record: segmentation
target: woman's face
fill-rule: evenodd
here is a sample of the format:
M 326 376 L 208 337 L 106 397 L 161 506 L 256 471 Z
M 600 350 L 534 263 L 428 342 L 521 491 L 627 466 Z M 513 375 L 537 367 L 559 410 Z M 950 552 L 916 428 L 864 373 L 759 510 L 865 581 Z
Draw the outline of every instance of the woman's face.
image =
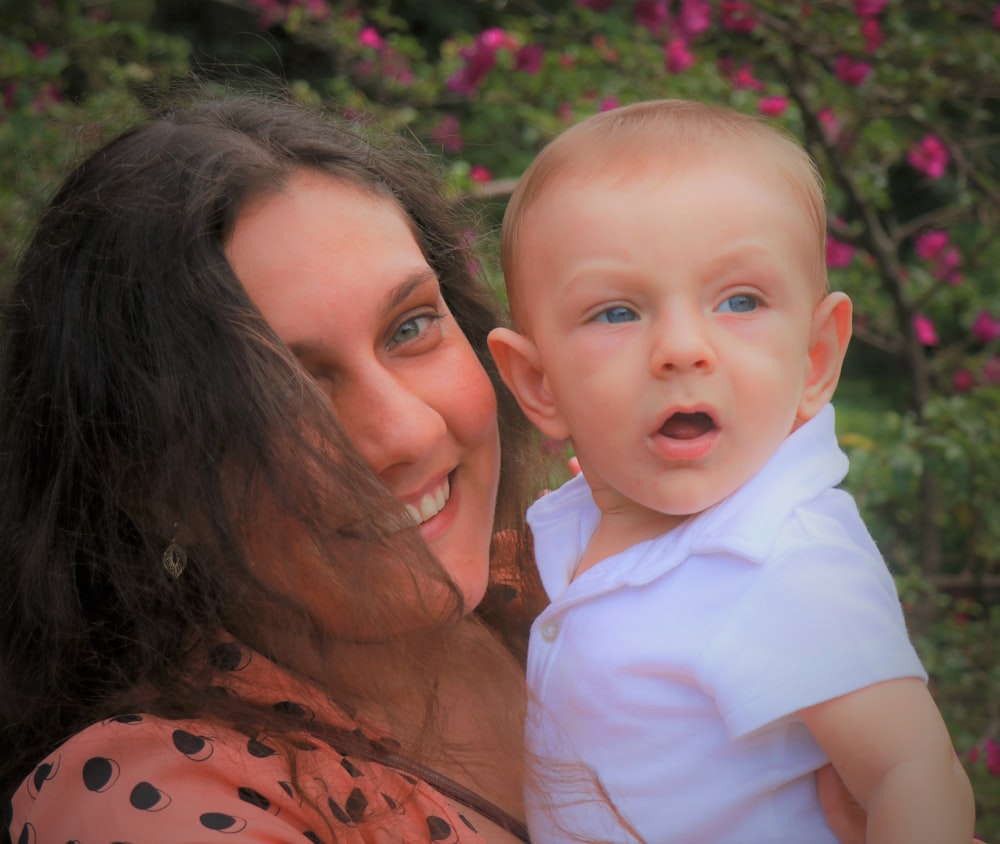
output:
M 495 396 L 490 381 L 441 296 L 438 281 L 417 244 L 405 214 L 389 199 L 376 197 L 323 173 L 304 171 L 292 177 L 282 192 L 253 202 L 241 211 L 226 250 L 232 267 L 263 316 L 330 397 L 339 420 L 367 463 L 384 481 L 419 524 L 421 534 L 462 593 L 468 611 L 483 597 L 488 575 L 489 547 L 499 473 L 499 443 Z

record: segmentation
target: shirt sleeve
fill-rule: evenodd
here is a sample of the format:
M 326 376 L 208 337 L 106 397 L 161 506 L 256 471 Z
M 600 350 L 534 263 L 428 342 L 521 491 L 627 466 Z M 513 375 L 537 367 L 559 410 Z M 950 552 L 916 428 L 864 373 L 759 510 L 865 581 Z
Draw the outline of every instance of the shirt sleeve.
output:
M 802 709 L 882 681 L 910 677 L 927 677 L 907 632 L 894 581 L 873 543 L 869 549 L 849 542 L 824 542 L 802 545 L 765 564 L 756 580 L 707 651 L 700 682 L 714 697 L 731 735 L 737 739 Z
M 230 841 L 234 844 L 275 844 L 279 842 L 343 842 L 347 844 L 398 841 L 482 842 L 470 824 L 445 798 L 421 783 L 404 782 L 407 797 L 401 797 L 397 772 L 347 758 L 325 746 L 303 751 L 296 786 L 281 753 L 266 743 L 198 721 L 167 721 L 147 716 L 126 716 L 97 724 L 76 735 L 38 766 L 13 797 L 11 839 L 26 844 L 62 844 L 66 842 L 151 841 L 170 844 Z

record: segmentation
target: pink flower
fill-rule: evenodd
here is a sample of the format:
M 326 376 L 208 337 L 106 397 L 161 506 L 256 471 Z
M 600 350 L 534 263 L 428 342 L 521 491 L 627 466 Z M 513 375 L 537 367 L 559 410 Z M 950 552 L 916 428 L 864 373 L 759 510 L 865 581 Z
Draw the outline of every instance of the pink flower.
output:
M 993 12 L 992 19 L 992 23 L 995 29 L 1000 30 L 1000 3 L 995 8 Z
M 828 141 L 832 142 L 836 141 L 840 133 L 840 123 L 833 111 L 829 108 L 822 108 L 817 113 L 817 118 Z
M 541 68 L 544 56 L 544 50 L 542 46 L 535 44 L 530 44 L 522 47 L 517 53 L 515 57 L 514 66 L 514 71 L 523 71 L 530 75 L 537 74 Z
M 326 0 L 299 0 L 298 5 L 306 10 L 308 19 L 319 21 L 327 19 L 331 15 L 331 10 Z
M 674 74 L 678 74 L 683 72 L 690 68 L 695 62 L 695 57 L 688 47 L 687 43 L 680 39 L 673 39 L 664 47 L 665 57 L 665 66 L 668 72 Z
M 913 328 L 918 342 L 925 346 L 934 346 L 938 344 L 939 340 L 935 326 L 932 320 L 924 314 L 916 314 L 913 318 Z
M 756 28 L 757 22 L 751 3 L 744 0 L 722 0 L 720 10 L 721 21 L 723 28 L 734 32 L 747 33 L 751 32 Z
M 1000 744 L 998 744 L 992 739 L 986 739 L 986 770 L 995 776 L 1000 777 Z
M 376 49 L 380 49 L 384 44 L 384 40 L 378 32 L 373 26 L 366 26 L 360 30 L 357 40 L 359 44 L 365 47 Z
M 788 97 L 782 96 L 769 96 L 761 98 L 758 102 L 758 111 L 765 116 L 777 117 L 784 113 L 789 103 Z
M 456 153 L 462 150 L 464 142 L 460 132 L 460 126 L 458 118 L 453 115 L 444 115 L 430 133 L 431 140 L 441 145 L 447 152 Z
M 879 15 L 887 4 L 889 0 L 854 0 L 855 11 L 858 16 L 864 18 L 869 18 Z
M 485 183 L 492 180 L 492 172 L 485 167 L 480 165 L 474 165 L 470 168 L 469 175 L 472 181 L 479 183 Z
M 464 66 L 447 81 L 447 88 L 453 92 L 470 96 L 474 95 L 485 78 L 496 65 L 496 53 L 501 49 L 514 47 L 516 42 L 500 28 L 490 28 L 479 34 L 471 47 L 463 48 L 459 53 L 465 62 Z
M 855 247 L 839 240 L 832 236 L 828 236 L 826 244 L 826 264 L 829 269 L 843 269 L 850 265 L 855 255 Z
M 668 19 L 669 15 L 667 0 L 636 0 L 633 14 L 635 22 L 639 24 L 655 34 L 659 33 Z
M 959 284 L 962 279 L 959 270 L 961 263 L 961 254 L 956 247 L 949 246 L 950 237 L 947 231 L 934 229 L 918 235 L 914 244 L 914 251 L 917 256 L 932 264 L 932 272 L 937 279 L 953 285 Z
M 932 134 L 927 134 L 911 148 L 907 155 L 907 162 L 916 169 L 922 172 L 932 179 L 940 179 L 946 171 L 950 158 L 948 151 L 938 137 Z
M 620 57 L 620 52 L 618 49 L 609 47 L 607 37 L 603 35 L 600 34 L 593 36 L 592 43 L 599 53 L 602 59 L 609 63 L 616 63 Z
M 486 48 L 495 52 L 501 49 L 514 49 L 517 45 L 517 41 L 502 28 L 495 27 L 484 30 L 476 40 Z
M 689 38 L 703 33 L 711 27 L 711 6 L 707 0 L 681 0 L 678 21 L 682 33 Z
M 287 18 L 288 12 L 284 5 L 278 0 L 254 0 L 254 5 L 259 13 L 258 20 L 258 26 L 263 29 L 268 29 Z
M 865 41 L 865 50 L 869 53 L 875 52 L 884 42 L 884 35 L 881 29 L 879 22 L 876 18 L 869 18 L 864 21 L 861 27 L 861 31 Z
M 983 375 L 988 381 L 994 384 L 1000 384 L 1000 356 L 993 356 L 983 364 Z M 995 769 L 991 772 L 998 773 Z
M 31 56 L 36 59 L 43 59 L 49 56 L 50 52 L 50 47 L 46 43 L 36 42 L 30 46 L 29 51 Z
M 607 97 L 602 100 L 599 106 L 599 112 L 605 112 L 619 108 L 621 104 L 619 98 L 612 96 L 611 97 Z
M 948 232 L 943 230 L 933 229 L 918 235 L 915 241 L 914 250 L 919 257 L 925 260 L 931 261 L 937 258 L 948 244 L 950 239 Z
M 863 84 L 871 73 L 872 67 L 869 63 L 853 59 L 842 53 L 836 60 L 834 70 L 837 77 L 840 81 L 857 87 Z
M 973 389 L 975 383 L 973 374 L 965 369 L 959 369 L 954 372 L 952 378 L 952 386 L 956 393 L 966 393 Z
M 954 286 L 960 284 L 962 279 L 959 269 L 961 262 L 961 255 L 956 248 L 952 247 L 943 251 L 936 261 L 933 270 L 935 278 Z
M 49 83 L 38 90 L 32 101 L 31 106 L 32 111 L 36 114 L 43 114 L 49 105 L 62 101 L 62 94 L 58 87 L 53 83 Z
M 977 316 L 971 328 L 971 332 L 975 339 L 982 343 L 986 344 L 1000 338 L 1000 320 L 995 319 L 987 310 L 982 310 Z
M 732 73 L 731 79 L 735 88 L 745 90 L 762 91 L 764 88 L 764 84 L 754 76 L 753 71 L 750 65 L 744 65 Z

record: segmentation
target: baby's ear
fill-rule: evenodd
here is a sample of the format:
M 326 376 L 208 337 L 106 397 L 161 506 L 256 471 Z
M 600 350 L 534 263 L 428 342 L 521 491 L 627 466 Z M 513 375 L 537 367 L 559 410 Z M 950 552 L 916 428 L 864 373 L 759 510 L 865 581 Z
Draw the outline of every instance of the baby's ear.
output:
M 537 348 L 528 337 L 506 328 L 495 328 L 488 334 L 488 346 L 504 382 L 511 391 L 525 414 L 546 436 L 556 439 L 564 439 L 569 436 L 569 431 L 550 392 L 547 379 L 542 369 Z
M 838 291 L 829 294 L 816 306 L 813 315 L 805 385 L 796 420 L 801 423 L 813 418 L 832 397 L 838 384 L 843 363 L 852 332 L 852 303 L 846 294 Z

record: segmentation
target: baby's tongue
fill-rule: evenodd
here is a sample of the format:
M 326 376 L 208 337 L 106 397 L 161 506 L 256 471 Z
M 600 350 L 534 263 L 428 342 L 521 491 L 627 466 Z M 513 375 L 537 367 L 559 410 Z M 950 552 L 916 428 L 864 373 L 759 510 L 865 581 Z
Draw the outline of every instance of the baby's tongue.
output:
M 694 439 L 708 432 L 714 428 L 714 424 L 707 414 L 699 412 L 697 413 L 677 413 L 671 416 L 660 429 L 660 433 L 664 436 L 675 439 L 684 440 Z

